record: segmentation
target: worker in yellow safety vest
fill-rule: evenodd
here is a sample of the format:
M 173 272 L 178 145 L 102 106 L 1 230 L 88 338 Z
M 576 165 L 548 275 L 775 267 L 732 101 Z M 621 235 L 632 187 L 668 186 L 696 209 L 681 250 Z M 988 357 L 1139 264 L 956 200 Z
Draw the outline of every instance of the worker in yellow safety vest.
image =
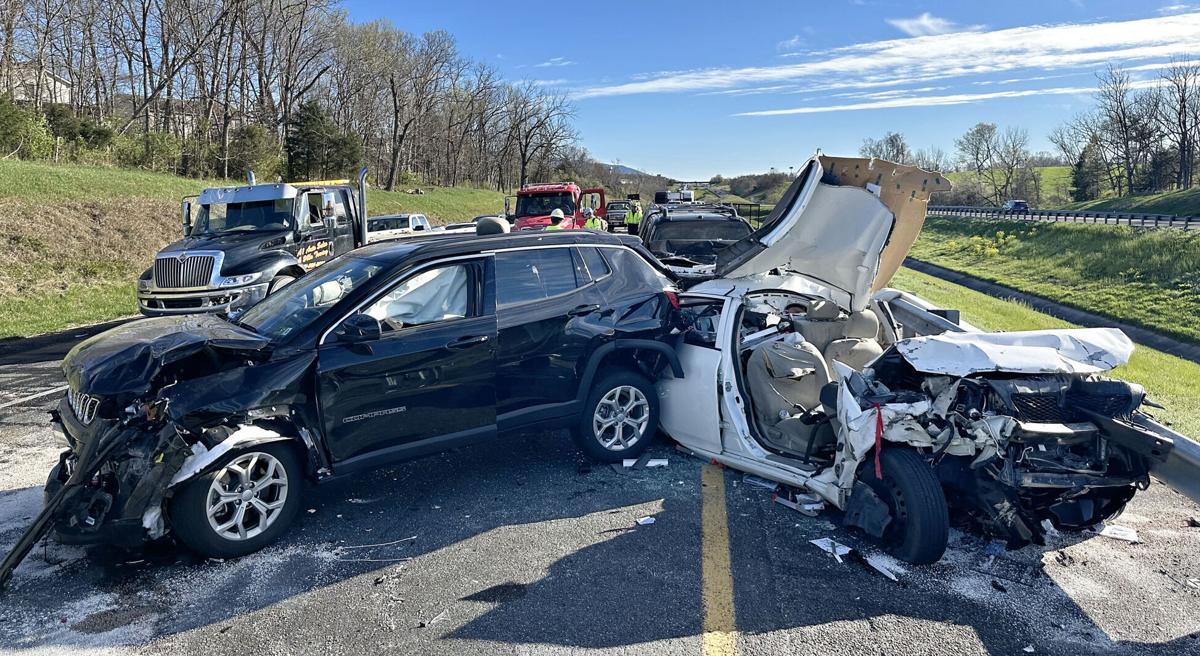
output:
M 639 231 L 640 223 L 643 217 L 640 205 L 635 203 L 632 207 L 631 211 L 625 216 L 625 224 L 628 234 L 637 235 Z
M 597 230 L 606 230 L 606 222 L 598 216 L 597 216 L 592 208 L 585 208 L 581 211 L 585 220 L 584 225 L 584 229 Z
M 565 217 L 564 212 L 560 209 L 554 209 L 550 215 L 550 224 L 543 229 L 547 231 L 552 230 L 562 230 L 564 229 L 561 224 Z

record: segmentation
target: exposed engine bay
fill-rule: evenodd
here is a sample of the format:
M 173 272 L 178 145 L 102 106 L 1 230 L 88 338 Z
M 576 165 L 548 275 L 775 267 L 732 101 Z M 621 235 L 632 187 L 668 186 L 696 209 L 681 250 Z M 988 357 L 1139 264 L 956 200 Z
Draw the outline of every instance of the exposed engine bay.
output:
M 736 345 L 749 423 L 760 446 L 812 473 L 808 487 L 847 512 L 846 522 L 878 535 L 886 522 L 874 498 L 855 478 L 877 451 L 901 445 L 916 450 L 936 474 L 954 511 L 1014 548 L 1029 543 L 1042 544 L 1047 525 L 1066 531 L 1086 529 L 1119 513 L 1137 491 L 1148 487 L 1151 465 L 1166 461 L 1173 441 L 1133 422 L 1146 400 L 1142 387 L 1101 375 L 1126 361 L 1133 346 L 1120 330 L 1096 329 L 994 333 L 968 332 L 907 338 L 885 304 L 875 303 L 862 312 L 846 312 L 827 300 L 788 292 L 747 294 Z

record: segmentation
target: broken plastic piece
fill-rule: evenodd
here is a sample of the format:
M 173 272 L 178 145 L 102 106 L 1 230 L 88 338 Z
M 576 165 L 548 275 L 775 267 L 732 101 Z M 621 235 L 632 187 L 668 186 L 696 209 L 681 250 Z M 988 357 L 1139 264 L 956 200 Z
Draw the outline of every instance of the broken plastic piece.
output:
M 778 488 L 778 483 L 750 474 L 745 474 L 741 480 L 748 485 L 774 491 Z
M 650 516 L 645 516 L 647 517 L 642 517 L 636 520 L 636 524 L 644 526 L 647 525 L 654 524 L 657 518 Z
M 874 569 L 887 578 L 898 583 L 898 577 L 891 569 L 889 561 L 883 557 L 877 554 L 865 554 L 863 557 L 864 561 Z
M 811 539 L 810 542 L 819 548 L 833 555 L 839 563 L 843 563 L 842 556 L 849 554 L 852 551 L 850 547 L 837 542 L 830 538 Z
M 669 463 L 668 459 L 651 459 L 644 464 L 648 468 L 668 467 Z
M 824 501 L 819 500 L 813 501 L 805 499 L 803 495 L 797 495 L 797 501 L 790 500 L 781 495 L 777 494 L 772 497 L 778 503 L 810 517 L 816 517 L 825 507 Z
M 1106 525 L 1103 529 L 1099 531 L 1099 535 L 1132 543 L 1140 543 L 1140 540 L 1135 529 L 1128 527 L 1116 525 Z

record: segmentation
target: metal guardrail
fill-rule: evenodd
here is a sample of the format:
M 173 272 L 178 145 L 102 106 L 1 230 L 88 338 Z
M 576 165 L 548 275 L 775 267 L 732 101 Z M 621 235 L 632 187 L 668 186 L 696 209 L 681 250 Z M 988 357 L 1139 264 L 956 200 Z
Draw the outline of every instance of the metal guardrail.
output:
M 1172 228 L 1186 230 L 1200 230 L 1200 216 L 1183 216 L 1126 212 L 1068 211 L 1031 209 L 1027 210 L 1006 210 L 998 208 L 962 206 L 928 206 L 927 214 L 932 215 L 974 218 L 1020 220 L 1039 222 L 1062 222 L 1105 225 L 1120 225 L 1144 228 Z

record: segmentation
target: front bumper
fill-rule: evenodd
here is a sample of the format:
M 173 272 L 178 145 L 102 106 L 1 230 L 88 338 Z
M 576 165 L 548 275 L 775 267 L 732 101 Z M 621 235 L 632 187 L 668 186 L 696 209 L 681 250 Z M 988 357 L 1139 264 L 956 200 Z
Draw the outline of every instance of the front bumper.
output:
M 266 282 L 242 287 L 178 292 L 163 290 L 138 291 L 139 309 L 144 316 L 164 316 L 199 313 L 224 313 L 247 308 L 266 297 L 269 286 Z

